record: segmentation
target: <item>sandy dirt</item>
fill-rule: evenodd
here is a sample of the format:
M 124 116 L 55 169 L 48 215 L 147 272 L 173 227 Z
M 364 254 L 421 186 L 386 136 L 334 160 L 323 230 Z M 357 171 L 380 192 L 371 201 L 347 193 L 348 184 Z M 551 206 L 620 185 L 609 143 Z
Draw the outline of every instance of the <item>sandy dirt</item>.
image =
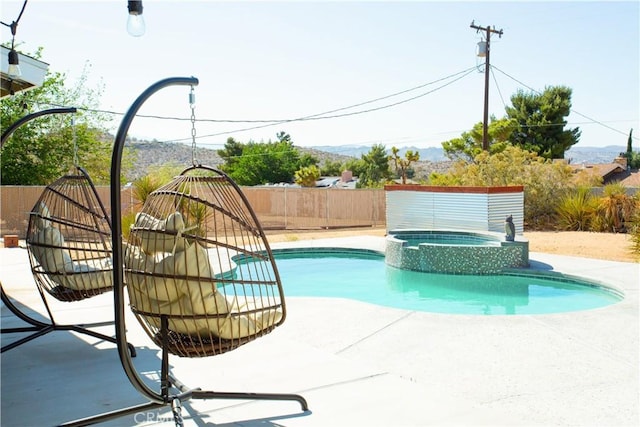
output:
M 623 234 L 583 232 L 534 232 L 524 232 L 523 237 L 529 241 L 529 252 L 539 252 L 625 262 L 640 262 L 640 257 L 631 252 L 632 243 L 629 234 Z M 385 228 L 358 228 L 356 229 L 324 230 L 292 230 L 288 231 L 276 230 L 266 231 L 269 242 L 278 242 L 364 235 L 385 236 Z
M 529 240 L 529 252 L 539 252 L 625 262 L 640 262 L 640 256 L 631 252 L 632 242 L 628 234 L 599 233 L 587 232 L 534 232 L 524 232 L 523 237 Z M 323 230 L 265 230 L 270 243 L 280 242 L 366 235 L 385 236 L 385 228 L 368 228 L 359 228 Z M 4 247 L 4 242 L 0 239 L 0 247 Z M 24 241 L 20 241 L 20 246 L 24 247 Z

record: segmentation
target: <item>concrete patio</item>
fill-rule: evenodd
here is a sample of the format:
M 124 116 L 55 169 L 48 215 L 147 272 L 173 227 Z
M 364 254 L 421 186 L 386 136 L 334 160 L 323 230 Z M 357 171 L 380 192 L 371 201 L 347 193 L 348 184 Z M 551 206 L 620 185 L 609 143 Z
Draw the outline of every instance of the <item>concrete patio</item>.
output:
M 186 426 L 355 426 L 504 425 L 639 426 L 639 264 L 530 253 L 532 268 L 582 276 L 605 283 L 625 293 L 624 301 L 601 309 L 546 315 L 492 316 L 445 315 L 388 308 L 348 300 L 292 297 L 287 299 L 288 317 L 284 325 L 263 338 L 224 355 L 201 359 L 170 358 L 172 372 L 185 384 L 205 390 L 298 393 L 308 400 L 310 411 L 303 412 L 295 401 L 190 400 L 182 405 Z M 47 426 L 147 402 L 128 381 L 112 343 L 69 332 L 53 332 L 8 351 L 1 355 L 1 421 L 3 426 Z M 42 316 L 44 309 L 35 288 L 25 248 L 0 249 L 0 277 L 4 290 L 24 312 Z M 113 318 L 113 297 L 110 293 L 78 303 L 51 302 L 58 323 L 97 322 Z M 139 355 L 134 359 L 138 372 L 152 383 L 159 377 L 160 353 L 132 317 L 127 320 L 129 341 L 136 346 Z M 273 248 L 286 247 L 332 246 L 382 249 L 385 238 L 367 236 L 273 244 Z M 120 418 L 100 425 L 174 425 L 169 407 Z M 2 305 L 2 328 L 25 325 Z M 23 334 L 2 334 L 3 347 Z M 112 335 L 113 326 L 97 327 L 98 331 Z

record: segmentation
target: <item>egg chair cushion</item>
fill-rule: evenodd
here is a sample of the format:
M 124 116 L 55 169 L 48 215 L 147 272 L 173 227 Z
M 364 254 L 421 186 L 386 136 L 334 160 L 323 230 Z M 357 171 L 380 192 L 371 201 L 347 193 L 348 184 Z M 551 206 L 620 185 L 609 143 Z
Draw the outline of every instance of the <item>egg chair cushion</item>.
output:
M 45 274 L 54 282 L 66 288 L 76 290 L 108 288 L 112 287 L 112 272 L 113 268 L 111 258 L 103 258 L 78 261 L 72 259 L 69 250 L 65 249 L 66 244 L 64 238 L 58 228 L 54 227 L 48 219 L 40 218 L 40 225 L 44 225 L 31 239 L 29 248 Z
M 224 339 L 232 339 L 248 337 L 274 325 L 282 319 L 282 310 L 273 308 L 262 308 L 251 299 L 239 296 L 226 296 L 217 289 L 213 271 L 207 250 L 197 242 L 189 243 L 181 234 L 184 230 L 184 223 L 178 211 L 163 222 L 147 215 L 139 216 L 140 220 L 155 226 L 154 233 L 141 233 L 140 246 L 127 245 L 124 258 L 127 272 L 127 283 L 132 306 L 139 312 L 154 314 L 149 316 L 143 316 L 155 329 L 160 327 L 159 315 L 169 315 L 169 330 L 191 336 L 208 337 L 214 336 Z M 175 250 L 169 253 L 165 251 L 169 246 L 156 244 L 164 240 L 155 236 L 162 226 L 176 226 L 176 235 L 171 235 L 175 242 Z M 153 249 L 162 251 L 155 253 L 149 253 Z M 144 242 L 152 238 L 155 242 Z
M 184 231 L 185 226 L 183 216 L 178 212 L 170 215 L 164 220 L 160 220 L 146 213 L 141 212 L 136 215 L 135 222 L 135 226 L 140 228 L 139 235 L 141 247 L 144 252 L 148 254 L 154 254 L 160 252 L 168 252 L 183 251 L 185 248 L 185 240 L 175 233 Z

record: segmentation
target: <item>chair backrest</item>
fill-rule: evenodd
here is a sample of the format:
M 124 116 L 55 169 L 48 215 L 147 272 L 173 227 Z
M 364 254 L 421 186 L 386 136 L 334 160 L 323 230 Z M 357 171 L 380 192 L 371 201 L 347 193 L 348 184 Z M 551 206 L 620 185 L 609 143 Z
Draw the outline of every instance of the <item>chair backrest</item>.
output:
M 284 321 L 286 313 L 281 283 L 275 262 L 262 228 L 254 212 L 238 186 L 226 174 L 214 169 L 200 166 L 188 169 L 169 183 L 150 194 L 130 231 L 124 254 L 124 275 L 131 308 L 147 333 L 156 344 L 179 356 L 198 357 L 220 354 L 233 349 L 269 332 Z M 166 330 L 162 330 L 163 319 L 167 326 Z
M 111 290 L 113 286 L 113 275 L 110 220 L 90 178 L 84 169 L 77 167 L 75 172 L 62 177 L 46 187 L 30 213 L 26 241 L 32 272 L 38 287 L 61 301 L 78 301 Z

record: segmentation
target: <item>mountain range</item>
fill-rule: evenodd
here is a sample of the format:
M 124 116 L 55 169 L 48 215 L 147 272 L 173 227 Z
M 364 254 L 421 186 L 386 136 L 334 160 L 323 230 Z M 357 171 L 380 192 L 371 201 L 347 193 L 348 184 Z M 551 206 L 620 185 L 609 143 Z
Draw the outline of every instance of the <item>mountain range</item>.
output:
M 567 159 L 572 163 L 585 163 L 589 164 L 610 163 L 622 152 L 626 152 L 626 147 L 613 145 L 604 147 L 573 147 L 565 153 L 565 159 Z M 441 148 L 435 147 L 421 148 L 411 146 L 399 148 L 399 154 L 403 157 L 406 151 L 411 150 L 420 154 L 420 161 L 440 162 L 448 160 Z M 313 148 L 320 151 L 358 158 L 362 155 L 370 151 L 371 146 L 348 146 L 314 146 Z
M 185 144 L 174 143 L 139 141 L 130 141 L 129 144 L 132 150 L 136 155 L 136 169 L 129 178 L 133 180 L 145 175 L 150 168 L 168 164 L 188 166 L 192 164 L 192 154 L 191 147 Z M 339 162 L 343 163 L 352 158 L 359 158 L 371 150 L 371 146 L 362 146 L 345 145 L 343 146 L 330 146 L 296 147 L 304 154 L 310 154 L 317 158 L 321 164 L 326 161 Z M 610 163 L 622 152 L 627 148 L 623 146 L 609 146 L 605 147 L 572 147 L 564 156 L 573 164 L 580 163 L 591 164 Z M 420 153 L 420 161 L 413 166 L 418 174 L 428 176 L 429 172 L 446 170 L 450 162 L 446 157 L 442 149 L 435 147 L 424 148 L 412 147 L 403 147 L 399 149 L 399 153 L 402 157 L 408 149 Z M 196 153 L 197 162 L 213 167 L 218 167 L 224 162 L 215 149 L 197 148 Z

